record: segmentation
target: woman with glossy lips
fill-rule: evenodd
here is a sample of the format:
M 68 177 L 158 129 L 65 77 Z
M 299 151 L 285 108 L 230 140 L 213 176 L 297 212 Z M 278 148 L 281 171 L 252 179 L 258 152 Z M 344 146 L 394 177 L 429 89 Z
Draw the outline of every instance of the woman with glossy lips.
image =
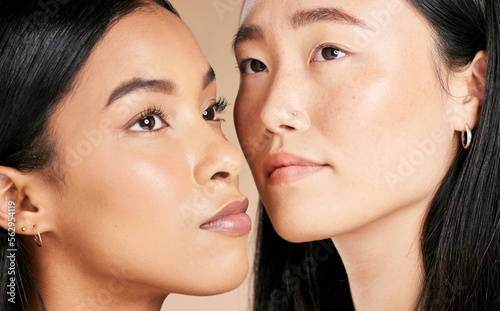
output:
M 220 115 L 226 104 L 216 98 L 215 74 L 203 55 L 193 35 L 167 1 L 57 1 L 46 7 L 44 1 L 1 1 L 0 8 L 0 77 L 0 204 L 2 291 L 0 310 L 159 310 L 167 294 L 211 295 L 231 290 L 242 282 L 248 272 L 247 237 L 251 226 L 250 219 L 245 213 L 249 201 L 238 191 L 238 175 L 244 159 L 237 148 L 226 140 L 221 130 Z
M 235 121 L 239 139 L 250 166 L 265 208 L 261 210 L 255 267 L 254 310 L 463 310 L 497 310 L 500 306 L 500 194 L 500 93 L 499 89 L 500 5 L 497 0 L 472 1 L 336 0 L 246 0 L 233 46 L 242 77 L 235 109 Z

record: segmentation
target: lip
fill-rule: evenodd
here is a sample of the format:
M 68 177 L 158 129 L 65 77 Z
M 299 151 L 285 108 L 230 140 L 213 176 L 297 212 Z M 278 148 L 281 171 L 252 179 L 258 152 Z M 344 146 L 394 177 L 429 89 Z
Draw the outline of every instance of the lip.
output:
M 203 230 L 225 234 L 232 235 L 243 235 L 249 233 L 251 229 L 251 219 L 245 212 L 247 211 L 249 202 L 247 197 L 243 199 L 234 200 L 226 204 L 213 216 L 202 224 L 200 227 Z
M 297 155 L 285 152 L 278 152 L 280 153 L 269 154 L 264 161 L 264 171 L 270 185 L 276 185 L 295 182 L 317 172 L 328 165 L 326 164 L 321 164 L 304 158 Z

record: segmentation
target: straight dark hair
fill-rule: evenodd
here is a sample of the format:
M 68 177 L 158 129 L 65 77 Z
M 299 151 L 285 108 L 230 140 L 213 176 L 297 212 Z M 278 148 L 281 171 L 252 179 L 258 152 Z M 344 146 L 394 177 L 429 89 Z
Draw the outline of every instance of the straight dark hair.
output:
M 424 278 L 420 299 L 415 302 L 417 310 L 500 310 L 500 70 L 500 3 L 496 0 L 405 0 L 428 20 L 433 29 L 439 56 L 450 71 L 458 71 L 471 63 L 478 52 L 484 50 L 488 56 L 485 89 L 479 122 L 473 133 L 474 141 L 469 149 L 460 151 L 442 183 L 431 204 L 423 227 L 421 250 L 423 256 Z M 293 244 L 284 240 L 277 235 L 263 207 L 261 205 L 254 272 L 254 310 L 354 310 L 345 269 L 331 240 Z
M 59 103 L 71 89 L 75 79 L 96 45 L 113 24 L 125 16 L 139 10 L 157 4 L 178 16 L 177 12 L 167 0 L 108 0 L 92 1 L 70 0 L 1 0 L 0 6 L 0 165 L 17 169 L 22 172 L 28 172 L 50 168 L 57 159 L 47 123 L 50 116 Z M 30 270 L 30 260 L 27 256 L 27 247 L 17 238 L 15 247 L 8 247 L 8 232 L 0 227 L 0 291 L 2 295 L 0 302 L 0 310 L 30 310 L 29 302 L 35 291 L 43 311 L 44 306 Z M 6 274 L 10 264 L 9 249 L 17 249 L 14 276 Z M 15 286 L 16 297 L 15 304 L 8 301 L 9 282 L 15 276 Z

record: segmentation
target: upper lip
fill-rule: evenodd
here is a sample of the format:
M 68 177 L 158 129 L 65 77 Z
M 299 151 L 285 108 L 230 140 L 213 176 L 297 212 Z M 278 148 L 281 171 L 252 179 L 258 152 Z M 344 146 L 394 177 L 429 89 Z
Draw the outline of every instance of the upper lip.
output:
M 206 221 L 199 227 L 201 227 L 207 224 L 215 221 L 230 215 L 244 213 L 246 212 L 248 208 L 249 202 L 248 198 L 244 197 L 246 198 L 231 201 L 226 204 L 214 215 Z
M 283 167 L 292 166 L 323 166 L 326 164 L 320 164 L 311 160 L 306 159 L 297 155 L 285 152 L 280 152 L 278 153 L 268 154 L 264 160 L 264 170 L 268 178 L 272 173 L 274 171 L 279 168 Z

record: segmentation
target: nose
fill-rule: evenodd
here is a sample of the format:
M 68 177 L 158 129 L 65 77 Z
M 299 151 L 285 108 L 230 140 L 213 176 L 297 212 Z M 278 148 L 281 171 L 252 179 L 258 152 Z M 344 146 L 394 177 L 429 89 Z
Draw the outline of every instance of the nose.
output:
M 238 175 L 242 168 L 244 160 L 243 156 L 237 147 L 230 143 L 219 130 L 215 130 L 210 128 L 201 135 L 197 135 L 200 148 L 198 148 L 196 163 L 194 169 L 194 177 L 199 185 L 208 186 L 214 183 L 224 183 L 229 184 L 234 183 L 237 187 Z
M 290 132 L 301 132 L 307 130 L 310 126 L 310 119 L 306 109 L 304 101 L 301 99 L 308 95 L 303 93 L 303 90 L 297 81 L 294 81 L 296 74 L 288 73 L 290 74 L 277 74 L 271 82 L 261 111 L 260 117 L 267 131 L 276 134 L 282 134 Z

